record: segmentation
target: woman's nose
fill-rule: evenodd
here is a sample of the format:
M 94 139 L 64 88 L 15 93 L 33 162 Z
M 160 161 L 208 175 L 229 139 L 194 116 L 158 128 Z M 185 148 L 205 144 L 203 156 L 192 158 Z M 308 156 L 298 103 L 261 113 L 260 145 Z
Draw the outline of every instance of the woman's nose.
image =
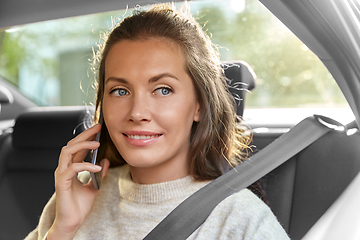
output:
M 133 96 L 130 110 L 129 115 L 129 121 L 138 122 L 142 122 L 151 121 L 151 116 L 150 105 L 149 100 L 145 94 L 138 93 Z

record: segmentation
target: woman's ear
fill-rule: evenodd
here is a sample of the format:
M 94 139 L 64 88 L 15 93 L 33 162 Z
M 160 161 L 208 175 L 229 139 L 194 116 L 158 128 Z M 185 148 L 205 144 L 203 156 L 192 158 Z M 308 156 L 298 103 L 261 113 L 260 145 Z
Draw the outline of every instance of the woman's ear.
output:
M 201 116 L 200 111 L 200 105 L 201 104 L 197 103 L 196 110 L 196 112 L 195 112 L 193 121 L 198 122 L 200 121 L 200 114 Z

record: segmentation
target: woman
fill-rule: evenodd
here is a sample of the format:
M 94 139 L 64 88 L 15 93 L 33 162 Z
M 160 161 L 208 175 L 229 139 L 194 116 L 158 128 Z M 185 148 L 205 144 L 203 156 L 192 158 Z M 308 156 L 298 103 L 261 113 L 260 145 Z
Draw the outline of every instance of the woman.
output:
M 210 41 L 194 19 L 177 13 L 166 5 L 159 5 L 148 11 L 136 10 L 133 16 L 124 19 L 109 35 L 99 53 L 98 90 L 96 104 L 97 117 L 102 110 L 104 121 L 101 127 L 98 123 L 72 140 L 62 150 L 55 176 L 55 186 L 56 192 L 45 208 L 37 228 L 29 235 L 28 239 L 119 239 L 142 239 L 165 217 L 179 204 L 194 192 L 239 163 L 243 157 L 241 153 L 246 148 L 247 140 L 237 128 L 232 98 L 227 89 L 221 68 L 219 58 Z M 268 207 L 249 190 L 244 190 L 227 198 L 217 206 L 202 226 L 191 235 L 188 239 L 289 239 Z M 88 150 L 93 150 L 99 147 L 99 143 L 93 141 L 100 128 L 103 136 L 100 142 L 103 149 L 100 154 L 104 159 L 99 167 L 82 162 Z M 102 169 L 103 180 L 100 191 L 96 191 L 86 176 L 81 176 L 82 183 L 77 178 L 78 173 L 83 171 L 98 172 Z

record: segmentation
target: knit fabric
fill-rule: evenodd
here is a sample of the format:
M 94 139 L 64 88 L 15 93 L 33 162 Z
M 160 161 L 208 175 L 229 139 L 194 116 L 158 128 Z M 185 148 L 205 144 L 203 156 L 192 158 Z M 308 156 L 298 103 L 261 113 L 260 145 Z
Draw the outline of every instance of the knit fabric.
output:
M 168 182 L 153 184 L 137 184 L 132 181 L 128 165 L 110 169 L 102 182 L 102 186 L 93 206 L 84 223 L 78 231 L 74 239 L 78 240 L 125 239 L 142 239 L 179 204 L 196 191 L 208 183 L 195 181 L 191 176 Z M 250 190 L 244 189 L 221 202 L 213 211 L 203 225 L 198 228 L 188 239 L 204 240 L 219 239 L 273 239 L 280 240 L 289 238 L 269 208 L 256 196 Z M 27 236 L 26 240 L 44 239 L 55 218 L 55 194 L 44 208 L 38 227 Z M 87 181 L 89 177 L 83 175 L 81 181 Z

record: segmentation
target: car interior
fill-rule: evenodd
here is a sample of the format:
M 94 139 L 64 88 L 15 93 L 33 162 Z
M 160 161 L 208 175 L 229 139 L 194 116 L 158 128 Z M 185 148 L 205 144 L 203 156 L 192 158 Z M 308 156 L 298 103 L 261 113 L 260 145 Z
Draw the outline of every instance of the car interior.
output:
M 37 226 L 42 209 L 54 192 L 54 174 L 61 149 L 68 141 L 91 125 L 94 112 L 93 106 L 72 106 L 38 107 L 21 95 L 10 85 L 0 78 L 0 87 L 3 86 L 8 90 L 0 91 L 0 110 L 12 108 L 22 114 L 10 116 L 8 111 L 0 112 L 0 119 L 15 119 L 0 121 L 0 239 L 22 239 Z M 336 200 L 360 171 L 359 155 L 360 135 L 357 122 L 353 121 L 344 126 L 343 130 L 332 130 L 295 156 L 259 180 L 266 195 L 268 204 L 292 240 L 301 239 Z M 359 89 L 357 85 L 345 84 L 360 75 L 358 66 L 347 64 L 349 60 L 341 53 L 341 49 L 329 44 L 332 54 L 319 45 L 326 43 L 323 36 L 327 33 L 321 31 L 319 26 L 305 27 L 301 19 L 313 20 L 315 15 L 301 15 L 293 9 L 302 8 L 301 3 L 290 4 L 285 1 L 274 2 L 266 0 L 261 1 L 276 15 L 285 21 L 292 11 L 299 18 L 289 23 L 290 27 L 298 30 L 297 35 L 312 48 L 334 74 L 338 83 L 345 93 L 351 92 L 346 97 L 357 117 Z M 251 66 L 242 60 L 223 63 L 224 72 L 229 84 L 229 89 L 235 98 L 237 116 L 242 117 L 246 110 L 245 103 L 247 91 L 256 91 L 256 76 Z M 252 135 L 253 154 L 260 151 L 288 130 L 288 125 L 284 128 L 273 128 L 257 124 L 249 124 Z M 5 19 L 3 25 L 8 26 L 28 22 L 32 17 L 26 13 L 21 20 Z M 51 14 L 58 14 L 50 9 L 57 8 L 45 4 L 44 9 L 49 13 L 44 18 L 52 19 Z M 91 5 L 99 11 L 104 11 L 116 4 L 113 0 L 105 10 L 99 4 Z M 6 1 L 3 9 L 12 9 L 16 1 Z M 86 9 L 75 14 L 67 12 L 69 16 L 88 13 Z M 305 1 L 305 8 L 312 1 Z M 315 0 L 314 6 L 321 3 Z M 4 21 L 0 13 L 0 22 Z M 12 101 L 11 96 L 18 100 Z M 330 34 L 330 29 L 324 29 Z M 80 1 L 79 6 L 85 3 Z M 121 7 L 126 7 L 122 2 Z M 315 31 L 319 32 L 317 37 Z
M 58 163 L 58 159 L 61 149 L 69 141 L 88 127 L 91 126 L 94 112 L 94 107 L 78 106 L 80 107 L 43 107 L 31 108 L 25 111 L 17 117 L 13 129 L 5 131 L 0 137 L 0 157 L 1 161 L 0 170 L 0 190 L 2 193 L 0 199 L 0 209 L 1 211 L 0 222 L 3 223 L 0 227 L 0 238 L 15 239 L 23 238 L 32 230 L 37 226 L 41 212 L 47 202 L 54 192 L 54 172 Z M 244 108 L 245 92 L 243 89 L 252 90 L 255 85 L 255 77 L 253 72 L 247 64 L 243 62 L 235 62 L 231 63 L 224 63 L 225 74 L 229 82 L 229 90 L 240 100 L 237 105 L 237 112 L 242 113 Z M 89 161 L 89 158 L 84 161 Z
M 24 238 L 28 233 L 36 227 L 43 208 L 54 192 L 54 173 L 61 148 L 72 138 L 91 125 L 94 108 L 85 107 L 52 107 L 32 108 L 22 113 L 16 120 L 12 131 L 8 131 L 0 136 L 0 190 L 1 194 L 0 205 L 1 238 L 10 239 Z M 358 127 L 355 123 L 346 127 L 347 131 L 331 131 L 300 153 L 261 179 L 261 183 L 270 207 L 292 239 L 301 239 L 310 228 L 337 198 L 360 170 L 360 164 L 357 160 L 357 155 L 360 151 L 357 147 L 360 142 L 360 136 L 357 131 L 349 136 L 349 130 Z M 251 90 L 255 87 L 255 76 L 249 66 L 244 62 L 224 63 L 225 74 L 229 82 L 229 88 L 234 96 L 239 96 L 242 101 L 237 106 L 238 114 L 243 112 L 245 97 L 246 92 L 233 86 L 240 82 L 242 87 Z M 261 149 L 281 135 L 275 132 L 257 133 L 254 128 L 253 141 L 257 151 Z

